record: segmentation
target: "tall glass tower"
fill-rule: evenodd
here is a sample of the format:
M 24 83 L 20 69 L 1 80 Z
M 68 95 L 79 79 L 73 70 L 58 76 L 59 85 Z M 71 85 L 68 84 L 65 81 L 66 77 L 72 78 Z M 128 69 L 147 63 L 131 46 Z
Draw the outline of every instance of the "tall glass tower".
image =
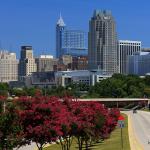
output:
M 95 10 L 93 16 L 89 22 L 88 44 L 88 50 L 89 68 L 91 70 L 100 70 L 104 73 L 109 74 L 118 73 L 119 65 L 118 58 L 117 45 L 117 41 L 116 26 L 115 21 L 110 11 L 101 11 Z
M 63 55 L 80 56 L 87 56 L 88 52 L 87 48 L 86 47 L 86 41 L 87 37 L 85 32 L 77 30 L 69 30 L 67 29 L 65 24 L 61 16 L 60 17 L 56 25 L 56 57 L 58 58 L 62 56 Z

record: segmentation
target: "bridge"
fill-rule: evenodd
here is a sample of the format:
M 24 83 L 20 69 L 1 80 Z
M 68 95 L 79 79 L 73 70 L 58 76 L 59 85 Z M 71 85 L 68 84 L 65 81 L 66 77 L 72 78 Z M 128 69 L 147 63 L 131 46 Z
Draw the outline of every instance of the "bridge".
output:
M 113 103 L 114 104 L 115 103 L 118 109 L 119 105 L 120 104 L 126 102 L 127 104 L 132 103 L 137 103 L 142 102 L 146 104 L 144 105 L 149 105 L 150 103 L 150 99 L 146 98 L 90 98 L 86 99 L 76 99 L 79 101 L 95 101 L 105 103 L 109 104 L 107 103 L 112 104 Z
M 89 98 L 87 99 L 77 99 L 80 101 L 94 101 L 107 102 L 118 102 L 116 101 L 121 102 L 129 102 L 134 101 L 132 102 L 136 101 L 134 102 L 139 101 L 150 101 L 150 99 L 146 98 Z

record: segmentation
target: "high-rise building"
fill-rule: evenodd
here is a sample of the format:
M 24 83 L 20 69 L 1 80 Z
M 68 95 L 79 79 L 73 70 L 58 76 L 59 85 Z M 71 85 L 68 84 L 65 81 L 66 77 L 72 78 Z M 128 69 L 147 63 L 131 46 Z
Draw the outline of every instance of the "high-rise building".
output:
M 19 77 L 22 77 L 27 76 L 31 74 L 33 73 L 31 72 L 36 72 L 37 70 L 37 66 L 35 62 L 35 59 L 33 57 L 33 51 L 32 46 L 22 46 L 21 49 L 21 57 L 19 61 Z
M 11 53 L 7 51 L 0 51 L 0 82 L 4 82 L 17 81 L 18 79 L 18 60 L 16 59 L 16 55 L 15 53 Z
M 60 17 L 56 25 L 56 57 L 58 58 L 62 56 L 63 55 L 80 56 L 87 56 L 88 52 L 86 45 L 86 41 L 87 37 L 85 32 L 77 30 L 68 30 L 61 16 Z
M 54 65 L 57 65 L 58 59 L 53 58 L 53 56 L 49 55 L 42 55 L 38 58 L 35 58 L 35 61 L 37 65 L 37 72 L 41 72 L 52 71 L 54 70 Z
M 138 52 L 134 55 L 128 56 L 127 67 L 127 73 L 130 74 L 135 74 L 141 76 L 145 76 L 145 75 L 150 73 L 150 52 Z
M 141 51 L 141 41 L 135 41 L 123 40 L 119 40 L 118 43 L 119 60 L 120 69 L 119 69 L 121 74 L 127 74 L 127 60 L 128 56 L 134 55 L 136 53 Z
M 107 74 L 109 74 L 118 73 L 119 69 L 118 55 L 117 50 L 117 41 L 116 24 L 114 19 L 110 11 L 101 11 L 95 10 L 93 15 L 90 21 L 89 22 L 88 44 L 88 50 L 89 68 L 90 70 L 97 69 L 102 71 Z

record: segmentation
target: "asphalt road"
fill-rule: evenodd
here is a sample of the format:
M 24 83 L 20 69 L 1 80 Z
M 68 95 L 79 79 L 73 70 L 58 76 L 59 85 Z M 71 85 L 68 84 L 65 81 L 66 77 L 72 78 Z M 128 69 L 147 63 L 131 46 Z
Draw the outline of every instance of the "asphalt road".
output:
M 16 150 L 36 150 L 36 144 L 32 143 L 31 145 L 27 145 L 19 148 L 20 149 L 13 149 Z
M 130 117 L 131 118 L 131 122 L 133 129 L 134 134 L 138 142 L 142 146 L 144 150 L 150 150 L 150 112 L 138 111 L 136 111 L 138 112 L 133 114 L 132 111 L 128 111 L 130 112 L 126 112 Z

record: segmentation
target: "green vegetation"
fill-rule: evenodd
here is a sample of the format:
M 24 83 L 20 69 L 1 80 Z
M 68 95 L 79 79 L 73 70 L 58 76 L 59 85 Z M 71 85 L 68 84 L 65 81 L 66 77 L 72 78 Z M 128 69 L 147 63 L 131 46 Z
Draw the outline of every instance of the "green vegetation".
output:
M 47 89 L 46 90 L 47 95 L 56 95 L 61 96 L 70 95 L 75 97 L 86 98 L 110 98 L 135 98 L 150 97 L 150 76 L 146 76 L 145 78 L 140 78 L 139 76 L 133 75 L 128 75 L 114 74 L 112 77 L 101 81 L 102 82 L 98 83 L 94 86 L 90 86 L 90 88 L 88 85 L 80 83 L 80 84 L 75 83 L 68 85 L 65 87 L 60 87 L 62 86 L 56 87 L 54 87 L 50 89 L 49 88 Z
M 110 98 L 135 98 L 150 97 L 150 76 L 146 76 L 145 78 L 140 78 L 139 76 L 133 75 L 128 75 L 114 74 L 112 77 L 101 81 L 94 86 L 89 86 L 85 84 L 81 83 L 73 83 L 64 87 L 59 86 L 59 87 L 48 88 L 43 91 L 45 91 L 47 95 L 56 95 L 61 97 L 62 96 L 70 95 L 75 97 L 86 98 Z
M 133 75 L 127 75 L 129 76 L 118 74 L 114 74 L 112 77 L 102 81 L 94 86 L 90 88 L 89 93 L 89 97 L 105 97 L 122 98 L 126 97 L 133 98 L 140 98 L 145 96 L 148 97 L 150 96 L 150 76 L 146 76 L 146 78 L 140 78 L 139 76 Z
M 112 133 L 110 137 L 111 138 L 107 138 L 109 139 L 96 143 L 93 143 L 91 147 L 90 146 L 90 150 L 117 150 L 121 149 L 120 128 L 117 127 Z M 125 118 L 125 128 L 123 128 L 123 150 L 130 150 L 130 147 L 128 133 L 128 123 L 127 116 L 123 114 L 123 115 Z M 50 146 L 45 148 L 44 150 L 60 150 L 61 148 L 61 146 L 57 144 L 53 144 L 55 145 L 50 145 Z M 77 146 L 75 141 L 77 139 L 74 139 L 72 145 L 71 150 L 77 150 Z
M 140 110 L 145 111 L 150 112 L 149 108 L 145 108 Z
M 135 98 L 150 97 L 150 76 L 146 76 L 145 78 L 140 78 L 139 76 L 133 75 L 128 75 L 114 74 L 112 77 L 101 81 L 101 82 L 95 84 L 95 86 L 90 86 L 84 83 L 72 83 L 68 85 L 65 87 L 60 86 L 46 87 L 42 89 L 35 87 L 29 88 L 23 87 L 25 88 L 14 88 L 10 89 L 7 83 L 0 83 L 0 95 L 8 96 L 8 91 L 11 95 L 20 96 L 34 96 L 37 90 L 41 91 L 44 95 L 57 96 L 61 97 L 68 96 L 72 96 L 78 98 L 78 97 L 83 98 Z

